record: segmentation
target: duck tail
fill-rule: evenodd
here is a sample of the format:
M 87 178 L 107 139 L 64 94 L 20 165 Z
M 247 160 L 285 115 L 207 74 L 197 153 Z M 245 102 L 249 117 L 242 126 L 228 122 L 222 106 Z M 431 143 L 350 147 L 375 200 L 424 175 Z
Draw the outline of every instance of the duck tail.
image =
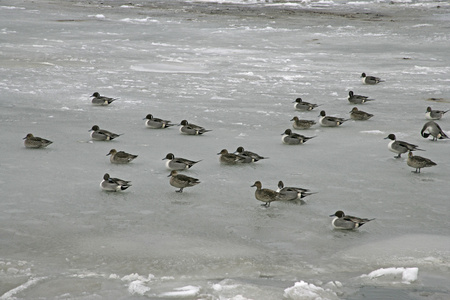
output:
M 317 193 L 318 192 L 302 192 L 301 195 L 300 199 L 301 197 L 301 199 L 306 197 Z
M 422 129 L 421 134 L 423 138 L 427 138 L 431 135 L 430 134 L 426 132 L 423 130 Z
M 188 168 L 190 168 L 195 164 L 203 160 L 199 160 L 197 161 L 192 162 L 194 163 L 187 164 Z
M 371 218 L 373 219 L 365 219 L 363 224 L 364 224 L 373 220 L 375 220 L 375 218 Z M 361 223 L 361 225 L 362 225 L 362 224 Z

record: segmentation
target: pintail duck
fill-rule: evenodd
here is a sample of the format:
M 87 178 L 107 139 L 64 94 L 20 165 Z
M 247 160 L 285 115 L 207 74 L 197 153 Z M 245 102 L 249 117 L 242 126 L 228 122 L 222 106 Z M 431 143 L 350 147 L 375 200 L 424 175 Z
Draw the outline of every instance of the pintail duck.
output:
M 131 162 L 133 160 L 139 156 L 127 153 L 123 151 L 118 151 L 115 149 L 111 149 L 109 153 L 105 156 L 109 156 L 110 154 L 110 162 L 112 163 L 119 164 L 123 164 Z
M 94 94 L 89 97 L 93 97 L 92 102 L 92 104 L 101 106 L 105 106 L 110 104 L 114 101 L 118 99 L 119 98 L 113 98 L 102 96 L 97 92 L 95 92 Z
M 24 142 L 24 146 L 27 148 L 44 148 L 53 143 L 52 141 L 42 138 L 38 137 L 34 137 L 33 134 L 29 133 L 23 138 Z
M 396 140 L 396 136 L 393 134 L 389 134 L 385 139 L 389 139 L 392 141 L 388 143 L 388 148 L 390 151 L 399 154 L 394 158 L 400 158 L 401 154 L 405 153 L 409 151 L 413 151 L 417 150 L 424 151 L 423 149 L 419 149 L 417 145 L 412 144 L 402 141 Z
M 174 124 L 170 124 L 171 121 L 158 118 L 154 118 L 152 114 L 147 114 L 147 116 L 142 120 L 146 120 L 145 123 L 146 127 L 154 129 L 159 129 L 166 128 L 172 126 L 174 126 Z
M 315 137 L 308 137 L 295 133 L 293 133 L 291 129 L 286 129 L 284 133 L 280 134 L 282 135 L 282 143 L 284 144 L 293 145 L 302 144 L 311 139 Z
M 183 189 L 187 187 L 191 187 L 196 185 L 200 183 L 198 179 L 181 174 L 178 174 L 176 170 L 172 170 L 168 177 L 172 177 L 170 179 L 170 185 L 180 189 L 175 192 L 183 192 Z
M 374 116 L 371 114 L 360 110 L 359 111 L 357 107 L 352 107 L 354 108 L 350 111 L 350 115 L 351 119 L 356 120 L 367 120 Z
M 310 103 L 308 102 L 304 102 L 301 98 L 297 98 L 293 103 L 295 103 L 294 106 L 294 108 L 300 111 L 310 111 L 319 106 L 320 105 Z
M 125 190 L 129 187 L 131 186 L 131 181 L 128 181 L 117 178 L 111 178 L 109 174 L 105 173 L 103 177 L 103 181 L 100 183 L 100 187 L 105 191 L 112 191 L 116 192 L 118 191 Z
M 237 154 L 244 157 L 250 157 L 254 163 L 262 159 L 266 159 L 269 157 L 264 157 L 257 154 L 253 152 L 244 150 L 245 149 L 241 146 L 240 145 L 234 153 L 234 154 L 238 153 Z
M 266 203 L 261 206 L 270 207 L 270 203 L 274 201 L 280 200 L 280 198 L 279 193 L 273 190 L 269 189 L 262 188 L 262 184 L 260 181 L 256 181 L 251 187 L 256 187 L 255 196 L 256 199 L 260 201 L 265 202 Z
M 294 121 L 292 125 L 294 129 L 300 129 L 298 130 L 309 129 L 312 125 L 316 124 L 316 122 L 312 120 L 304 120 L 300 119 L 296 116 L 295 116 L 289 121 Z
M 206 132 L 208 132 L 212 130 L 208 130 L 203 127 L 190 123 L 189 124 L 187 120 L 182 120 L 179 125 L 181 125 L 180 130 L 181 133 L 188 135 L 200 135 Z
M 427 138 L 431 135 L 433 137 L 432 141 L 436 141 L 439 139 L 444 139 L 449 138 L 436 122 L 432 121 L 428 121 L 430 122 L 425 123 L 421 131 L 421 133 L 422 137 Z
M 93 140 L 104 141 L 109 141 L 120 136 L 122 134 L 116 134 L 106 130 L 100 129 L 99 126 L 95 125 L 89 130 L 91 133 L 91 137 Z
M 180 171 L 185 170 L 190 168 L 195 164 L 201 161 L 202 160 L 196 161 L 194 161 L 178 157 L 175 157 L 173 153 L 168 153 L 164 159 L 163 157 L 163 160 L 167 160 L 165 164 L 167 169 L 172 170 Z
M 364 73 L 361 74 L 362 81 L 365 85 L 366 84 L 372 85 L 377 84 L 381 82 L 384 82 L 384 80 L 382 80 L 378 77 L 372 76 L 368 76 Z
M 219 159 L 221 163 L 226 164 L 248 163 L 254 162 L 253 158 L 249 156 L 239 155 L 233 153 L 229 153 L 226 149 L 222 149 L 217 155 L 221 155 Z
M 426 113 L 425 115 L 426 119 L 433 120 L 440 120 L 446 112 L 450 111 L 448 110 L 444 111 L 438 110 L 432 110 L 432 108 L 431 107 L 427 107 Z
M 375 219 L 369 219 L 350 216 L 346 216 L 344 212 L 342 211 L 336 211 L 335 214 L 330 215 L 330 217 L 334 217 L 332 221 L 332 225 L 335 229 L 352 230 L 360 227 L 366 223 Z
M 372 101 L 375 99 L 369 99 L 369 97 L 368 96 L 358 95 L 354 94 L 353 91 L 349 91 L 348 100 L 350 103 L 355 104 L 362 104 L 368 101 Z
M 316 194 L 311 192 L 310 193 L 309 189 L 300 188 L 296 187 L 285 187 L 283 181 L 279 181 L 278 186 L 277 192 L 280 194 L 280 199 L 286 201 L 300 200 L 301 202 L 299 203 L 303 204 L 305 203 L 302 199 L 309 195 Z
M 420 170 L 421 168 L 430 167 L 437 165 L 437 164 L 430 160 L 430 159 L 419 156 L 414 156 L 412 152 L 410 150 L 409 154 L 408 152 L 407 165 L 413 168 L 415 168 L 415 171 L 411 171 L 415 173 L 420 173 Z
M 323 109 L 320 113 L 319 118 L 320 116 L 319 123 L 320 125 L 324 127 L 336 127 L 341 125 L 346 121 L 349 119 L 338 118 L 338 117 L 327 116 L 325 111 Z

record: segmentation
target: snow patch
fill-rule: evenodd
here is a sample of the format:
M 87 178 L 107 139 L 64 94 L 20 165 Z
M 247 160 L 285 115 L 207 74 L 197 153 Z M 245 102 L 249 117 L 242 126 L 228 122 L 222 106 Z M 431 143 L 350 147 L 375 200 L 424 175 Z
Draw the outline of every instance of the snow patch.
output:
M 160 64 L 157 63 L 153 64 L 134 65 L 130 66 L 130 69 L 135 71 L 142 72 L 164 73 L 183 74 L 209 74 L 209 72 L 205 70 L 201 70 L 201 67 L 197 66 L 190 65 Z
M 188 285 L 190 286 L 186 286 L 179 288 L 175 288 L 174 291 L 170 292 L 163 293 L 158 296 L 163 297 L 174 297 L 178 298 L 183 297 L 192 297 L 196 296 L 199 292 L 201 287 L 193 286 Z
M 106 17 L 102 14 L 98 14 L 94 15 L 88 15 L 88 17 L 93 17 L 99 19 L 105 19 Z
M 5 293 L 1 296 L 0 295 L 0 300 L 3 299 L 12 299 L 14 295 L 23 291 L 32 286 L 37 284 L 38 282 L 44 280 L 42 279 L 46 279 L 46 277 L 37 277 L 39 278 L 34 278 L 29 280 L 23 284 Z
M 373 134 L 377 134 L 377 135 L 381 134 L 385 134 L 385 132 L 378 130 L 370 130 L 366 131 L 361 131 L 361 133 Z
M 142 276 L 137 273 L 132 273 L 121 278 L 122 281 L 126 281 L 129 282 L 128 287 L 128 292 L 133 295 L 136 294 L 143 295 L 151 289 L 151 288 L 147 286 L 147 283 L 151 281 L 151 280 L 155 278 L 154 275 L 150 274 L 146 277 Z
M 135 280 L 130 283 L 128 287 L 128 292 L 133 295 L 136 294 L 143 295 L 151 289 L 145 285 L 145 283 L 139 280 Z
M 296 282 L 294 286 L 284 290 L 284 297 L 288 299 L 301 300 L 312 300 L 339 299 L 336 293 L 330 289 L 325 289 L 321 287 L 302 281 Z
M 131 23 L 145 23 L 149 22 L 158 23 L 160 22 L 157 20 L 152 19 L 149 17 L 148 17 L 141 19 L 137 19 L 127 18 L 121 19 L 122 22 Z
M 391 277 L 396 278 L 396 277 L 401 275 L 402 279 L 402 283 L 407 284 L 409 284 L 417 280 L 418 276 L 418 269 L 417 267 L 409 268 L 400 267 L 396 268 L 397 267 L 393 267 L 389 268 L 383 268 L 373 271 L 367 275 L 365 274 L 360 277 L 365 278 L 375 279 L 381 277 Z

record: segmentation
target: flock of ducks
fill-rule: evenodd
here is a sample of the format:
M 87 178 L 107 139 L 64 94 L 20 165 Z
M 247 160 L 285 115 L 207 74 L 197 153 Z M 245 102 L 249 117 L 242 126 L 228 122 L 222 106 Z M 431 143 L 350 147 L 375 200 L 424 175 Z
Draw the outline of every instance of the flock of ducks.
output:
M 397 140 L 395 134 L 390 134 L 384 139 L 390 139 L 391 141 L 388 145 L 388 149 L 393 152 L 398 154 L 394 158 L 400 158 L 402 154 L 408 152 L 407 165 L 415 169 L 414 173 L 420 173 L 421 169 L 427 167 L 431 167 L 437 165 L 436 163 L 429 159 L 421 156 L 415 156 L 412 152 L 417 150 L 424 151 L 423 149 L 418 148 L 418 146 L 404 141 Z M 439 139 L 447 139 L 448 137 L 445 133 L 436 122 L 432 121 L 427 121 L 424 125 L 421 131 L 422 137 L 427 138 L 431 135 L 433 141 L 437 141 Z M 434 111 L 439 112 L 434 115 L 438 117 L 440 119 L 446 111 Z M 429 118 L 432 111 L 429 106 L 427 109 L 426 117 Z
M 281 201 L 305 204 L 303 198 L 316 193 L 304 188 L 294 187 L 285 187 L 283 182 L 279 181 L 277 190 L 263 188 L 261 181 L 257 181 L 250 187 L 256 187 L 255 198 L 263 203 L 263 207 L 270 207 L 271 202 Z M 192 187 L 200 183 L 198 179 L 177 172 L 190 169 L 201 160 L 195 161 L 175 156 L 173 153 L 169 153 L 162 160 L 166 160 L 165 165 L 167 169 L 171 170 L 169 184 L 179 189 L 175 191 L 182 194 L 184 188 Z M 390 134 L 384 139 L 390 139 L 388 149 L 397 154 L 394 158 L 400 158 L 401 154 L 408 153 L 407 165 L 415 169 L 414 173 L 420 173 L 422 168 L 435 166 L 436 162 L 424 157 L 413 155 L 413 151 L 425 151 L 416 145 L 396 139 L 395 134 Z M 228 165 L 253 163 L 268 158 L 247 150 L 242 147 L 238 147 L 235 152 L 229 152 L 225 148 L 218 153 L 220 162 Z M 421 134 L 425 139 L 432 135 L 433 141 L 449 138 L 435 121 L 441 119 L 447 111 L 433 110 L 428 106 L 425 116 L 429 121 L 422 127 Z M 332 226 L 337 229 L 355 229 L 372 220 L 345 215 L 344 211 L 338 211 L 333 214 Z M 107 172 L 100 184 L 101 190 L 115 192 L 125 190 L 131 186 L 131 181 L 111 177 Z M 110 156 L 110 162 L 116 164 L 128 164 L 139 156 L 112 148 L 106 156 Z M 282 144 L 293 145 L 302 144 L 315 137 L 307 137 L 294 132 L 290 129 L 286 129 L 282 134 Z M 89 131 L 92 140 L 101 141 L 110 141 L 121 136 L 121 135 L 100 128 L 95 124 Z M 200 126 L 190 123 L 185 119 L 178 124 L 180 133 L 188 135 L 200 135 L 212 131 Z M 162 129 L 177 125 L 168 120 L 156 118 L 149 114 L 144 118 L 146 127 L 153 129 Z M 24 139 L 25 148 L 45 148 L 53 142 L 43 138 L 36 137 L 29 133 Z M 336 127 L 341 125 L 349 119 L 327 116 L 323 109 L 319 115 L 319 124 L 324 127 Z M 311 111 L 321 105 L 306 102 L 298 97 L 294 102 L 294 108 L 299 111 Z M 92 96 L 92 105 L 106 106 L 118 99 L 102 96 L 96 91 Z M 355 107 L 350 111 L 350 119 L 361 121 L 371 119 L 374 114 L 367 113 Z M 304 120 L 294 117 L 292 127 L 297 130 L 308 129 L 317 123 L 313 120 Z M 363 95 L 356 95 L 353 91 L 349 91 L 348 100 L 351 104 L 361 104 L 375 100 Z M 364 84 L 377 84 L 384 81 L 379 78 L 362 73 L 361 77 Z

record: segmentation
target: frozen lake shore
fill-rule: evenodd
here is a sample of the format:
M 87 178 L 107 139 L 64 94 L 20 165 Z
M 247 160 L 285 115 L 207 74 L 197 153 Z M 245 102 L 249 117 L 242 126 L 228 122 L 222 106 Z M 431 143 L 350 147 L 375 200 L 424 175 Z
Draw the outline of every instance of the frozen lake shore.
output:
M 450 167 L 449 140 L 431 141 L 420 136 L 427 106 L 446 111 L 450 107 L 449 4 L 444 2 L 315 2 L 206 2 L 156 1 L 130 2 L 44 1 L 35 2 L 6 0 L 0 4 L 0 103 L 2 135 L 0 222 L 0 299 L 318 299 L 446 299 L 449 292 L 450 235 L 448 203 Z M 282 145 L 281 138 L 294 116 L 317 121 L 320 110 L 346 119 L 354 105 L 346 101 L 349 90 L 376 99 L 357 108 L 375 115 L 369 121 L 347 121 L 338 128 L 313 127 L 294 132 L 315 137 L 302 145 Z M 289 186 L 301 186 L 317 193 L 305 198 L 306 206 L 274 201 L 269 208 L 261 207 L 251 186 L 258 179 L 265 188 L 276 189 L 279 179 Z M 200 179 L 201 183 L 178 194 L 170 184 L 164 158 L 169 153 L 201 162 L 182 173 Z M 387 147 L 390 133 L 425 150 L 414 153 L 434 160 L 438 165 L 415 174 L 406 163 L 406 154 L 397 160 Z M 200 136 L 181 135 L 177 126 L 159 130 L 146 128 L 143 118 L 148 114 L 177 123 L 184 119 L 212 130 Z M 224 148 L 233 153 L 239 145 L 269 158 L 253 164 L 234 166 L 220 165 L 217 153 Z M 374 220 L 355 231 L 332 230 L 330 214 L 338 210 Z M 105 193 L 98 187 L 105 173 L 133 182 L 131 187 L 120 193 Z M 109 142 L 91 141 L 88 130 L 94 125 L 123 135 Z M 112 165 L 107 155 L 112 148 L 139 155 L 131 164 Z M 29 132 L 54 142 L 45 149 L 25 149 L 22 138 Z M 95 92 L 118 99 L 107 107 L 93 106 L 89 97 Z M 293 101 L 298 97 L 321 106 L 309 112 L 295 111 Z M 386 81 L 374 86 L 361 84 L 361 72 L 382 77 Z M 446 133 L 450 133 L 449 115 L 437 121 Z

